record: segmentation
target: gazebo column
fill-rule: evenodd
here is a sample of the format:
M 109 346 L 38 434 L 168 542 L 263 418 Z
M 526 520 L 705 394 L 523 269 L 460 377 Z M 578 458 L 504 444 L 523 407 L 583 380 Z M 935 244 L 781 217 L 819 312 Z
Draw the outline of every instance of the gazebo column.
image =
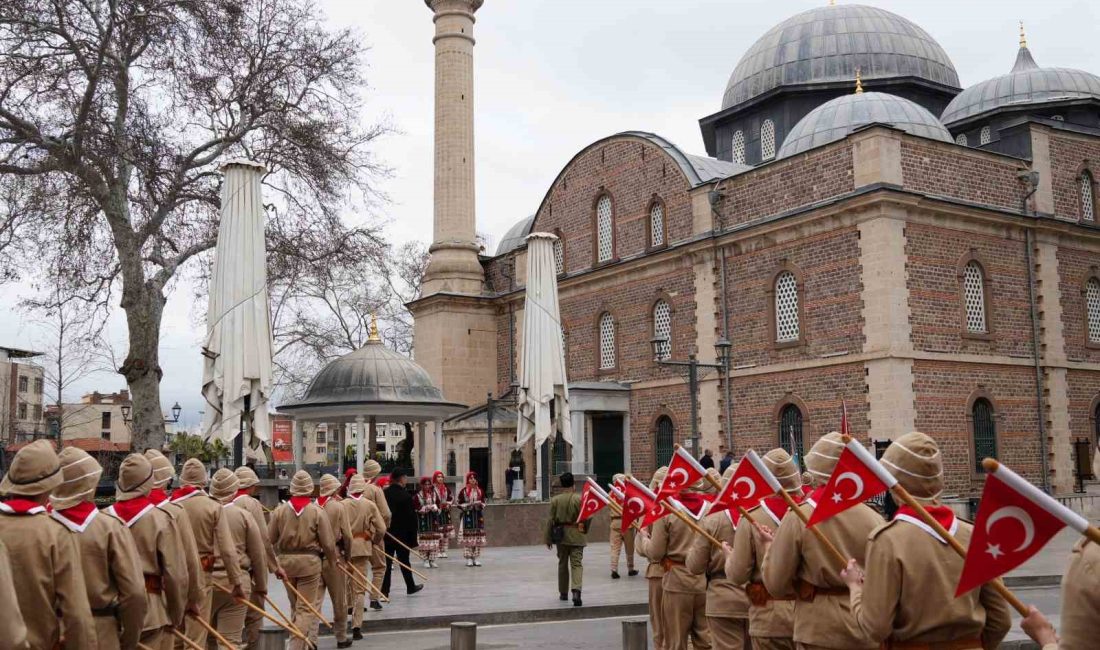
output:
M 426 468 L 426 456 L 424 447 L 426 440 L 426 423 L 422 422 L 417 422 L 417 439 L 415 445 L 417 452 L 417 461 L 416 474 L 420 476 L 424 475 Z
M 365 459 L 365 443 L 366 431 L 364 427 L 364 416 L 359 415 L 355 417 L 356 427 L 356 438 L 357 442 L 356 449 L 356 465 L 358 474 L 362 475 Z M 372 426 L 375 418 L 371 416 L 371 420 Z
M 296 471 L 302 470 L 304 459 L 304 421 L 296 418 L 293 422 L 292 447 L 292 454 Z
M 346 457 L 346 442 L 347 424 L 342 422 L 336 425 L 338 428 L 337 441 L 338 447 L 337 460 L 338 474 L 341 475 L 343 474 Z
M 443 445 L 444 447 L 443 434 L 442 419 L 437 419 L 434 424 L 435 426 L 435 454 L 434 469 L 446 472 L 446 471 L 443 459 Z

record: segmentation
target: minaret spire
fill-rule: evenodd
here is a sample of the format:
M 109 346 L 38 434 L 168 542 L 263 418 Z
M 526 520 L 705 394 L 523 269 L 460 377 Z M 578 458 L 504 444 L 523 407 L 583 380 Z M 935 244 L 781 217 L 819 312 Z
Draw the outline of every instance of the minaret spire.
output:
M 1023 20 L 1019 21 L 1019 22 L 1019 45 L 1021 49 L 1027 48 L 1027 43 Z
M 856 67 L 856 74 L 855 79 L 856 81 L 855 94 L 863 94 L 863 89 L 861 75 L 861 67 Z

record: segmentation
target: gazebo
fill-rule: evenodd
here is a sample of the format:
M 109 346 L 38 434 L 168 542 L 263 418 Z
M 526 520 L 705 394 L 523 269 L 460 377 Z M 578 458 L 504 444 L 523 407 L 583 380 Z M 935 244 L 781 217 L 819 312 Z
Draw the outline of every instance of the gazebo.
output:
M 412 360 L 386 347 L 378 336 L 377 322 L 372 320 L 370 336 L 362 347 L 329 363 L 313 379 L 301 400 L 279 406 L 279 411 L 294 418 L 293 453 L 296 468 L 301 469 L 304 457 L 303 436 L 305 423 L 310 422 L 341 424 L 356 423 L 358 437 L 356 452 L 357 469 L 361 472 L 367 456 L 365 449 L 367 435 L 366 424 L 373 431 L 377 422 L 405 423 L 416 422 L 418 431 L 414 447 L 417 453 L 417 472 L 424 472 L 430 463 L 435 468 L 443 468 L 442 421 L 466 409 L 465 405 L 446 401 L 440 389 L 435 386 L 426 370 Z M 431 459 L 426 454 L 426 422 L 434 422 L 434 449 Z M 339 464 L 343 466 L 346 446 L 345 427 L 339 427 Z

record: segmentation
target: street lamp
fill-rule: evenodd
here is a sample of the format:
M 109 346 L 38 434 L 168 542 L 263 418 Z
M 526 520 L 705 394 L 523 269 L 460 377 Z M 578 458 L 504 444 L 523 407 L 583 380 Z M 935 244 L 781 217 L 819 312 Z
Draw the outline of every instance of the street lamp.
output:
M 686 361 L 669 359 L 671 348 L 669 337 L 659 335 L 651 339 L 655 361 L 660 364 L 680 368 L 686 368 L 689 387 L 691 411 L 691 429 L 692 453 L 698 457 L 700 450 L 700 446 L 697 414 L 698 410 L 698 397 L 697 393 L 699 374 L 699 368 L 722 370 L 724 380 L 728 381 L 728 369 L 732 345 L 730 341 L 724 337 L 720 338 L 715 342 L 714 347 L 717 363 L 707 363 L 699 362 L 692 353 Z M 726 426 L 731 426 L 727 421 Z
M 177 400 L 170 410 L 171 414 L 171 418 L 164 418 L 164 423 L 178 423 L 182 412 L 182 408 Z M 125 424 L 131 422 L 132 406 L 129 404 L 124 404 L 119 407 Z

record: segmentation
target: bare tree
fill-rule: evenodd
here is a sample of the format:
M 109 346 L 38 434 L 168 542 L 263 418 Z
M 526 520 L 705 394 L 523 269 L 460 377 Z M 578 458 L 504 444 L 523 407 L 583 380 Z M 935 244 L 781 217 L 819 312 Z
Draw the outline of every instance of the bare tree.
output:
M 373 182 L 384 169 L 370 156 L 369 147 L 387 128 L 361 123 L 364 46 L 352 31 L 328 29 L 316 4 L 308 0 L 6 0 L 0 4 L 0 187 L 27 187 L 19 203 L 20 219 L 33 222 L 38 244 L 66 247 L 71 290 L 90 300 L 109 305 L 116 291 L 126 315 L 129 350 L 120 368 L 133 395 L 133 448 L 162 445 L 164 430 L 159 395 L 159 345 L 163 309 L 174 278 L 199 263 L 216 242 L 220 184 L 219 163 L 234 156 L 245 156 L 266 165 L 265 194 L 277 198 L 269 210 L 268 247 L 271 256 L 295 258 L 291 266 L 358 257 L 378 245 L 373 228 L 347 228 L 340 215 L 373 197 Z

